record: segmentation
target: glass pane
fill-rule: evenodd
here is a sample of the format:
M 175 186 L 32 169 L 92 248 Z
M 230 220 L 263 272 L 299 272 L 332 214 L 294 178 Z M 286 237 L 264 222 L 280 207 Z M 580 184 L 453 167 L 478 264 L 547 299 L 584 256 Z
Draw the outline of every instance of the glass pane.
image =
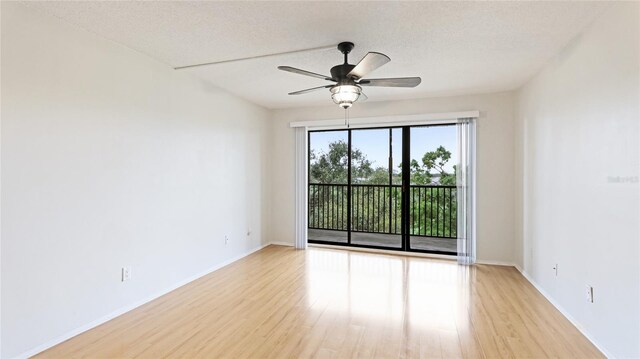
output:
M 310 132 L 309 141 L 309 183 L 334 184 L 347 184 L 348 156 L 348 132 L 343 130 L 341 131 L 332 131 Z
M 397 140 L 393 130 L 388 129 L 352 130 L 352 186 L 351 207 L 352 211 L 351 242 L 353 244 L 379 247 L 402 248 L 402 240 L 400 228 L 401 208 L 401 185 L 391 185 L 394 180 L 394 171 L 399 177 L 399 170 L 393 170 L 394 164 L 400 162 L 390 158 L 396 145 L 402 151 L 401 135 Z
M 417 127 L 411 128 L 411 146 L 410 150 L 411 164 L 409 198 L 409 225 L 410 249 L 424 250 L 451 253 L 456 253 L 457 242 L 456 237 L 457 217 L 456 206 L 455 165 L 457 161 L 457 133 L 455 125 L 445 125 L 441 126 Z
M 308 200 L 308 237 L 310 241 L 316 241 L 342 243 L 347 243 L 347 204 L 348 146 L 348 131 L 333 131 L 309 132 L 309 177 Z

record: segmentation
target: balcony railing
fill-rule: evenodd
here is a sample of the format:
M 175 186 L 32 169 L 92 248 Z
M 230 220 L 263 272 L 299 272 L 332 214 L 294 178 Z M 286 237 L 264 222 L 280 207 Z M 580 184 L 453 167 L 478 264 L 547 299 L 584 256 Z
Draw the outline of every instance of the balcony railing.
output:
M 434 185 L 412 185 L 409 189 L 409 235 L 414 236 L 445 238 L 457 238 L 456 186 Z M 351 232 L 381 233 L 390 234 L 401 234 L 401 226 L 402 190 L 400 185 L 376 185 L 352 184 L 351 189 L 351 203 L 352 209 Z M 347 208 L 348 184 L 309 184 L 309 191 L 308 226 L 312 229 L 347 231 L 347 218 L 348 212 Z

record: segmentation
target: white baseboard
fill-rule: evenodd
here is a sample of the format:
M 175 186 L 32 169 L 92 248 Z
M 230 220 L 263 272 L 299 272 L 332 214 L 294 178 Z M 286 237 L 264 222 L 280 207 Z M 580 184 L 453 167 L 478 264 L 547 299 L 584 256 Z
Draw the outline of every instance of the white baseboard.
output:
M 502 261 L 486 260 L 476 260 L 477 265 L 478 264 L 493 265 L 502 266 L 506 266 L 517 267 L 514 263 Z
M 615 358 L 604 346 L 600 345 L 590 333 L 558 303 L 554 300 L 552 296 L 547 292 L 530 277 L 526 271 L 525 271 L 517 265 L 515 265 L 516 268 L 523 276 L 530 283 L 568 320 L 600 351 L 608 358 Z
M 273 241 L 268 244 L 272 245 L 285 246 L 293 247 L 294 245 L 292 243 L 286 242 L 277 241 Z
M 271 243 L 267 243 L 234 257 L 220 263 L 202 272 L 187 278 L 177 283 L 142 300 L 116 310 L 102 317 L 68 332 L 56 338 L 34 348 L 20 354 L 14 358 L 28 358 L 44 351 L 56 345 L 106 322 L 160 297 L 189 283 L 243 258 L 268 246 Z

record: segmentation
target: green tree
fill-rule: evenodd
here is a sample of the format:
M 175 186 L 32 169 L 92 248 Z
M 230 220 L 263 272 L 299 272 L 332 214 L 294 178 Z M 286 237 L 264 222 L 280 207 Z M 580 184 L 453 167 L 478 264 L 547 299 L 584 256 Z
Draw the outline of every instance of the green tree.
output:
M 310 150 L 310 177 L 312 183 L 332 184 L 346 184 L 348 172 L 348 146 L 345 141 L 341 140 L 329 143 L 329 149 L 327 153 Z M 434 175 L 439 175 L 439 185 L 456 185 L 456 166 L 453 166 L 453 173 L 447 172 L 445 168 L 451 157 L 451 152 L 440 145 L 436 150 L 426 152 L 422 157 L 420 162 L 414 159 L 410 162 L 411 176 L 411 183 L 419 185 L 425 185 L 434 183 Z M 388 168 L 383 167 L 373 168 L 370 160 L 358 149 L 352 149 L 352 182 L 363 184 L 389 184 L 389 178 Z M 393 171 L 392 178 L 394 184 L 400 184 L 402 164 L 399 165 L 400 172 Z
M 384 185 L 389 184 L 389 172 L 387 168 L 383 167 L 377 167 L 372 173 L 370 177 L 365 181 L 361 182 L 363 183 L 370 184 L 382 184 Z
M 410 235 L 416 235 L 441 237 L 456 236 L 456 210 L 455 189 L 438 189 L 413 186 L 409 189 L 410 209 Z M 397 185 L 393 188 L 360 186 L 352 191 L 352 227 L 362 231 L 384 231 L 390 233 L 397 233 L 402 212 L 400 208 L 402 193 Z M 310 224 L 321 228 L 347 230 L 347 205 L 346 186 L 313 186 L 309 192 Z M 329 184 L 346 184 L 348 172 L 348 144 L 344 141 L 330 142 L 327 153 L 310 150 L 310 183 Z M 434 177 L 439 176 L 439 185 L 456 185 L 455 166 L 452 174 L 446 171 L 447 164 L 451 159 L 451 152 L 440 146 L 436 150 L 426 152 L 419 161 L 414 159 L 410 163 L 412 185 L 433 185 Z M 389 184 L 389 169 L 384 167 L 373 168 L 370 160 L 358 149 L 352 149 L 352 182 L 356 184 Z M 394 185 L 401 184 L 402 171 L 393 171 L 392 180 Z
M 410 167 L 412 184 L 421 185 L 426 185 L 434 183 L 434 175 L 439 175 L 439 184 L 444 185 L 456 185 L 456 165 L 453 166 L 454 172 L 450 173 L 445 170 L 445 166 L 451 158 L 451 152 L 442 146 L 439 146 L 436 150 L 426 152 L 423 156 L 420 163 L 414 159 L 411 160 Z M 402 169 L 402 164 L 400 164 L 398 168 Z
M 434 151 L 430 151 L 425 153 L 422 159 L 423 165 L 425 172 L 431 174 L 434 172 L 440 174 L 440 179 L 439 183 L 443 185 L 455 185 L 456 181 L 455 170 L 457 169 L 453 165 L 454 173 L 450 173 L 446 172 L 444 167 L 451 158 L 451 152 L 447 150 L 442 146 L 440 146 Z
M 428 184 L 432 182 L 432 177 L 429 172 L 424 170 L 420 164 L 413 158 L 410 163 L 411 182 L 417 184 Z M 402 168 L 402 162 L 399 167 Z
M 316 183 L 327 184 L 331 183 L 336 184 L 346 184 L 348 176 L 348 146 L 345 141 L 341 140 L 329 143 L 329 151 L 326 153 L 323 152 L 317 153 L 313 150 L 310 151 L 310 166 L 309 171 L 311 182 Z M 373 172 L 371 163 L 359 149 L 353 149 L 351 158 L 352 164 L 352 177 L 355 183 L 359 179 L 366 179 L 370 177 Z

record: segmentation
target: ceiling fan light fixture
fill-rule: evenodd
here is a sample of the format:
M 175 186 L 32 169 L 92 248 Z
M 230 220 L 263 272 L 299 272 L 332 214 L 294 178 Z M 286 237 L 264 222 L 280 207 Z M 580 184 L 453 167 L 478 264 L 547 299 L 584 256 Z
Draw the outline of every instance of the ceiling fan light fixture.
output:
M 354 102 L 358 100 L 362 90 L 360 86 L 354 85 L 339 85 L 331 88 L 331 97 L 334 103 L 345 109 L 349 108 Z
M 362 91 L 362 86 L 395 87 L 416 87 L 422 80 L 418 77 L 390 78 L 369 79 L 365 78 L 368 74 L 382 66 L 390 61 L 389 57 L 381 53 L 375 52 L 369 52 L 355 65 L 349 64 L 348 59 L 348 55 L 355 45 L 350 42 L 342 42 L 338 45 L 338 49 L 344 56 L 344 63 L 334 66 L 330 70 L 331 76 L 327 76 L 313 72 L 303 70 L 289 66 L 278 66 L 279 70 L 321 79 L 334 82 L 332 85 L 320 86 L 294 92 L 290 92 L 289 95 L 298 95 L 330 88 L 332 101 L 345 110 L 352 106 L 355 101 L 366 101 L 367 97 Z

